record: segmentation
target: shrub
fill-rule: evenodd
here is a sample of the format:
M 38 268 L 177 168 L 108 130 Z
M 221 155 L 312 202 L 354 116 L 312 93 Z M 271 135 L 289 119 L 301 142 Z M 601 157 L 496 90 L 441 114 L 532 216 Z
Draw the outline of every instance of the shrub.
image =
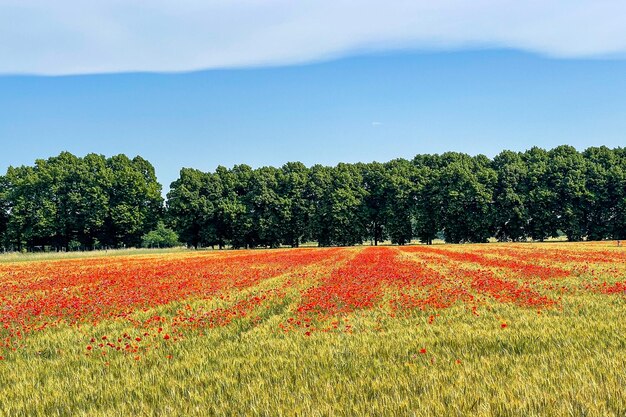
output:
M 176 232 L 166 227 L 163 222 L 159 222 L 155 230 L 149 232 L 142 237 L 142 246 L 145 248 L 167 248 L 171 247 L 180 246 L 179 238 Z

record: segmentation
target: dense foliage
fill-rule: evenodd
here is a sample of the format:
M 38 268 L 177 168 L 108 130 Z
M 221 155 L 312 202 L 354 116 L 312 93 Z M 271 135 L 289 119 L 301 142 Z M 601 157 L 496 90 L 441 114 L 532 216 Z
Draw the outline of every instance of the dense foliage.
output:
M 322 246 L 358 244 L 368 240 L 375 244 L 386 239 L 398 244 L 406 244 L 414 237 L 427 244 L 440 235 L 449 243 L 482 242 L 493 236 L 501 241 L 542 240 L 563 234 L 570 240 L 626 239 L 626 149 L 590 148 L 581 153 L 569 146 L 561 146 L 548 151 L 536 147 L 522 153 L 503 151 L 492 159 L 451 152 L 440 155 L 418 155 L 411 161 L 399 159 L 385 163 L 343 164 L 332 167 L 316 165 L 308 169 L 300 163 L 289 163 L 278 169 L 265 167 L 255 170 L 242 164 L 230 170 L 220 166 L 213 174 L 183 168 L 178 180 L 173 183 L 167 199 L 169 221 L 185 242 L 193 246 L 225 246 L 244 247 L 289 245 L 296 246 L 303 241 L 315 240 Z
M 415 238 L 427 244 L 441 236 L 449 243 L 482 242 L 493 236 L 501 241 L 542 240 L 563 235 L 572 240 L 626 239 L 626 149 L 598 147 L 579 152 L 571 146 L 561 146 L 548 151 L 536 147 L 524 152 L 503 151 L 492 159 L 452 152 L 436 155 L 419 155 L 411 160 L 398 159 L 385 163 L 338 164 L 334 167 L 316 165 L 309 168 L 298 162 L 288 163 L 279 168 L 265 167 L 254 169 L 246 165 L 236 165 L 231 170 L 221 166 L 209 173 L 183 167 L 178 179 L 171 184 L 165 208 L 152 166 L 139 156 L 132 160 L 122 155 L 109 158 L 92 154 L 80 159 L 68 153 L 46 160 L 37 160 L 34 167 L 10 168 L 0 180 L 0 240 L 5 248 L 21 249 L 46 246 L 57 247 L 139 246 L 145 234 L 153 230 L 161 219 L 176 232 L 182 242 L 190 246 L 275 247 L 282 245 L 296 246 L 307 241 L 317 241 L 321 246 L 352 245 L 370 241 L 374 244 L 386 240 L 401 245 Z
M 4 248 L 20 250 L 49 247 L 58 249 L 139 246 L 144 234 L 153 229 L 163 214 L 163 202 L 160 185 L 157 181 L 152 164 L 140 157 L 130 159 L 122 154 L 108 158 L 100 155 L 90 154 L 81 158 L 65 152 L 46 160 L 37 160 L 33 166 L 10 167 L 0 182 L 0 232 Z
M 161 220 L 157 225 L 155 230 L 149 232 L 142 237 L 142 247 L 147 248 L 170 248 L 182 245 L 178 240 L 178 236 L 175 231 L 171 229 L 166 227 L 164 223 Z

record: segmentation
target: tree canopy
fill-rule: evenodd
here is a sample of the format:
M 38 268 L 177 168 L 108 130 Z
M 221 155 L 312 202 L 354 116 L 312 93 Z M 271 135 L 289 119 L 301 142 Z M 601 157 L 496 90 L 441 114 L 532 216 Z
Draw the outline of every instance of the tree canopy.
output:
M 59 156 L 36 161 L 34 166 L 10 167 L 0 183 L 0 230 L 4 230 L 3 245 L 17 250 L 48 246 L 58 249 L 79 248 L 139 246 L 143 235 L 154 228 L 162 215 L 163 207 L 161 188 L 151 164 L 139 156 L 131 160 L 123 155 L 106 158 L 100 155 L 90 154 L 83 158 L 79 158 L 67 152 L 62 152 Z
M 626 239 L 626 148 L 593 147 L 581 152 L 570 146 L 560 146 L 549 151 L 535 147 L 524 152 L 504 151 L 492 158 L 450 152 L 439 155 L 417 155 L 412 160 L 398 159 L 384 163 L 341 163 L 334 167 L 315 165 L 309 168 L 299 162 L 291 162 L 280 167 L 220 166 L 211 173 L 183 167 L 164 201 L 152 164 L 140 157 L 90 155 L 80 158 L 66 152 L 46 160 L 36 160 L 33 166 L 10 167 L 0 179 L 0 246 L 6 249 L 21 250 L 47 247 L 59 249 L 138 246 L 145 242 L 149 232 L 172 228 L 182 243 L 192 247 L 276 247 L 282 245 L 297 246 L 308 241 L 317 241 L 320 246 L 349 245 L 387 241 L 403 245 L 414 239 L 429 244 L 438 236 L 451 243 L 482 242 L 493 237 L 501 241 L 543 240 L 563 235 L 570 240 Z

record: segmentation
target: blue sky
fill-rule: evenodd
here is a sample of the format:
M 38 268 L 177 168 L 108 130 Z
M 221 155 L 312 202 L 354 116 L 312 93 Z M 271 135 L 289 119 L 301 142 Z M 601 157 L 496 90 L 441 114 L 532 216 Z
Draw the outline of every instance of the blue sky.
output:
M 588 146 L 626 146 L 626 34 L 625 9 L 617 2 L 539 2 L 530 2 L 525 10 L 517 10 L 514 2 L 476 1 L 469 11 L 463 2 L 447 0 L 429 8 L 427 2 L 415 1 L 416 9 L 404 10 L 368 0 L 351 19 L 347 10 L 324 1 L 295 10 L 284 2 L 237 1 L 229 10 L 214 2 L 182 1 L 187 6 L 174 11 L 159 0 L 151 13 L 123 9 L 133 2 L 99 1 L 78 10 L 71 1 L 58 1 L 58 18 L 40 1 L 0 1 L 0 104 L 0 173 L 10 165 L 30 164 L 37 158 L 45 158 L 66 150 L 82 156 L 87 153 L 142 155 L 154 164 L 165 189 L 183 166 L 212 171 L 217 165 L 249 164 L 255 167 L 298 160 L 308 164 L 384 160 L 424 153 L 455 151 L 492 156 L 503 149 L 524 150 L 536 145 L 548 148 L 567 143 L 583 149 Z M 191 16 L 210 12 L 217 25 L 206 25 Z M 332 21 L 331 29 L 317 28 L 323 19 Z M 200 32 L 206 26 L 214 29 L 212 33 Z M 175 28 L 187 28 L 174 37 Z

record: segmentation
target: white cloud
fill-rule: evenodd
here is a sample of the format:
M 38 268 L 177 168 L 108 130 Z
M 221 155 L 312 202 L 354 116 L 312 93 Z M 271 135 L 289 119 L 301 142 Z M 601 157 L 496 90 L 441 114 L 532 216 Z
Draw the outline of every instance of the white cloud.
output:
M 477 47 L 510 47 L 562 57 L 624 56 L 626 51 L 626 3 L 622 0 L 395 0 L 299 0 L 88 0 L 0 0 L 0 73 L 68 74 L 131 71 L 183 71 L 212 68 L 291 64 L 327 58 L 360 51 L 374 51 L 401 48 L 434 49 Z

